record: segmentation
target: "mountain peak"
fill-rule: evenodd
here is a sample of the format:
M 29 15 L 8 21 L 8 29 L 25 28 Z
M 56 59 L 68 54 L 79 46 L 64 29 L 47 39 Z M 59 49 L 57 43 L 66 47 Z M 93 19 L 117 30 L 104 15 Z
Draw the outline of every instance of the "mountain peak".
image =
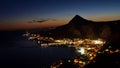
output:
M 73 16 L 76 17 L 80 17 L 83 18 L 81 16 L 77 15 Z
M 76 23 L 85 22 L 89 20 L 87 20 L 82 17 L 78 15 L 75 15 L 71 21 L 70 20 L 69 24 Z

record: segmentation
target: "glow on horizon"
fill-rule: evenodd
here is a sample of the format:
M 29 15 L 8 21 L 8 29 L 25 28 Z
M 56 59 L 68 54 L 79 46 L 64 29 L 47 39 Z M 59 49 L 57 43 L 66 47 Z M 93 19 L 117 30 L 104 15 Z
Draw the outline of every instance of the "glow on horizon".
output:
M 68 21 L 63 20 L 65 21 L 58 21 L 52 22 L 38 23 L 27 23 L 29 22 L 25 23 L 13 23 L 5 24 L 7 23 L 3 24 L 5 23 L 1 24 L 0 25 L 0 30 L 17 30 L 26 29 L 30 29 L 43 28 L 55 27 L 60 26 L 66 24 L 64 23 Z
M 63 20 L 57 21 L 53 22 L 55 21 L 51 21 L 44 23 L 12 23 L 7 24 L 5 23 L 4 25 L 4 23 L 0 25 L 0 30 L 12 30 L 25 29 L 30 29 L 39 28 L 43 28 L 54 27 L 64 25 L 68 23 L 69 23 L 69 22 L 72 18 L 68 20 L 65 20 L 61 21 Z M 110 17 L 104 17 L 98 18 L 100 17 L 96 18 L 98 17 L 95 18 L 91 17 L 90 19 L 88 16 L 88 20 L 97 21 L 107 21 L 120 20 L 120 17 L 112 16 Z M 85 19 L 87 19 L 86 17 Z
M 119 14 L 117 15 L 110 15 L 102 16 L 98 16 L 92 17 L 94 16 L 88 17 L 86 18 L 89 20 L 96 21 L 100 22 L 98 21 L 109 21 L 120 20 L 120 15 Z
M 22 29 L 42 28 L 52 27 L 66 24 L 77 14 L 81 16 L 86 19 L 94 21 L 107 21 L 116 20 L 120 20 L 120 10 L 119 5 L 120 7 L 120 1 L 118 0 L 108 0 L 110 1 L 104 0 L 99 0 L 101 1 L 95 0 L 56 0 L 58 1 L 52 0 L 11 0 L 13 1 L 7 0 L 0 0 L 0 7 L 1 5 L 0 11 L 0 30 Z M 40 24 L 36 23 L 29 24 L 26 22 L 25 22 L 26 20 L 30 21 L 37 18 L 47 18 L 60 19 L 60 21 L 50 21 L 43 23 Z M 7 20 L 7 24 L 6 22 Z

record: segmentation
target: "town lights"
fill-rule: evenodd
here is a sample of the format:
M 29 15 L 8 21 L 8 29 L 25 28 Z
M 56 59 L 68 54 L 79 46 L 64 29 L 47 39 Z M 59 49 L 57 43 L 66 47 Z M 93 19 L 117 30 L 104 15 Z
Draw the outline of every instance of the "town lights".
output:
M 77 50 L 80 54 L 81 52 L 81 55 L 85 54 L 85 50 L 84 47 L 79 47 L 79 49 Z
M 95 44 L 102 44 L 106 43 L 102 40 L 97 39 L 99 40 L 94 40 L 92 41 L 94 45 Z

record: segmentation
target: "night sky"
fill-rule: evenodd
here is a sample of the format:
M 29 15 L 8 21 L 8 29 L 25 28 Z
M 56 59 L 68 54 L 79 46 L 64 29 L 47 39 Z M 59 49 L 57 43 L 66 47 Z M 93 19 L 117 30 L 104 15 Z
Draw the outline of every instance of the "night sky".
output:
M 38 28 L 42 28 L 58 26 L 66 24 L 77 14 L 85 18 L 86 19 L 96 21 L 107 21 L 116 20 L 120 20 L 120 0 L 0 0 L 0 30 L 10 30 L 25 29 Z

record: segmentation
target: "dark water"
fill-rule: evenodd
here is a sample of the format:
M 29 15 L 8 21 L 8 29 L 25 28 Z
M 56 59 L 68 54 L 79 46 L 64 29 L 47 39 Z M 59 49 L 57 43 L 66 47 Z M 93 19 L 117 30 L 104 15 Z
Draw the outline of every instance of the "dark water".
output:
M 69 58 L 73 56 L 74 56 L 74 52 L 70 51 L 72 50 L 68 48 L 58 48 L 54 47 L 44 48 L 35 47 L 37 48 L 0 48 L 0 63 L 3 64 L 7 64 L 7 65 L 11 64 L 20 65 L 18 64 L 23 65 L 34 65 L 43 66 L 48 65 L 52 63 L 61 59 Z
M 75 52 L 73 52 L 71 48 L 54 47 L 50 47 L 46 48 L 38 47 L 39 46 L 35 43 L 26 39 L 27 38 L 22 37 L 22 32 L 1 32 L 1 36 L 0 39 L 1 37 L 0 46 L 0 68 L 2 67 L 6 68 L 10 67 L 10 68 L 14 67 L 15 68 L 24 68 L 22 67 L 31 68 L 43 68 L 51 64 L 56 61 L 68 58 L 73 57 L 75 56 Z

